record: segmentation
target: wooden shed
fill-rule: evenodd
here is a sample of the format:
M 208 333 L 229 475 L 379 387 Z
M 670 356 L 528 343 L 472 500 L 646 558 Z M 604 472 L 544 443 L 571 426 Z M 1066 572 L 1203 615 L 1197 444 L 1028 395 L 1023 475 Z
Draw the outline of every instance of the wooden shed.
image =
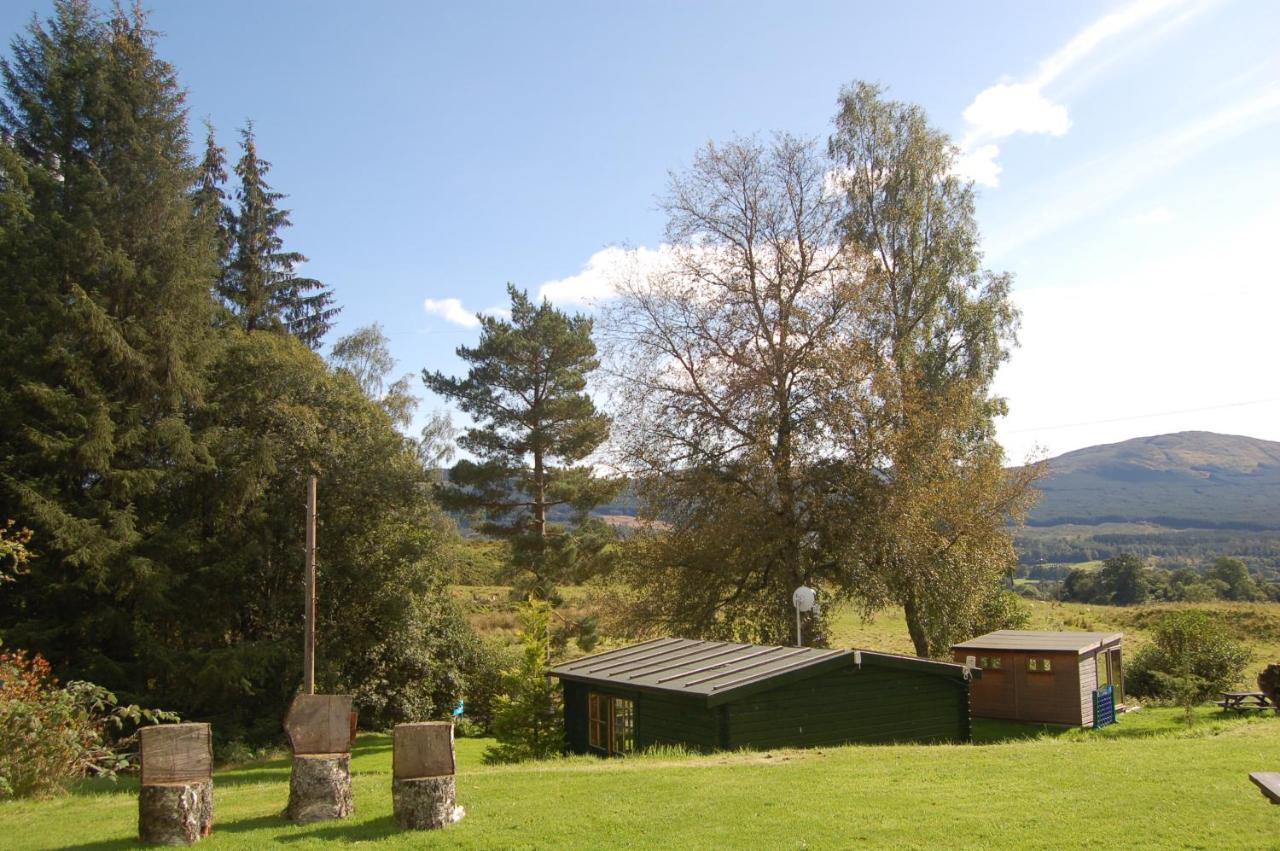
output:
M 700 750 L 818 746 L 854 742 L 927 741 L 967 741 L 970 735 L 969 692 L 971 672 L 961 665 L 868 651 L 780 647 L 669 638 L 661 638 L 563 663 L 550 671 L 563 683 L 566 748 L 573 753 L 623 754 L 656 745 L 680 745 Z
M 1070 725 L 1092 726 L 1094 691 L 1105 685 L 1112 685 L 1114 705 L 1119 708 L 1123 701 L 1122 633 L 1000 630 L 952 646 L 955 661 L 980 669 L 983 675 L 972 689 L 972 712 L 975 717 L 1011 719 Z

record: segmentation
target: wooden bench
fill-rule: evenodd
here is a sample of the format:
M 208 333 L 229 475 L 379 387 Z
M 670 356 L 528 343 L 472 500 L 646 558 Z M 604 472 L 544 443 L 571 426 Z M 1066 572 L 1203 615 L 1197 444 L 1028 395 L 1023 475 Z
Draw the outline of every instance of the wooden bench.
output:
M 1280 772 L 1251 772 L 1249 776 L 1251 781 L 1258 786 L 1264 796 L 1268 798 L 1272 804 L 1280 804 Z
M 1222 699 L 1214 703 L 1225 711 L 1231 710 L 1240 713 L 1259 710 L 1276 709 L 1277 707 L 1269 701 L 1265 694 L 1261 692 L 1220 692 Z

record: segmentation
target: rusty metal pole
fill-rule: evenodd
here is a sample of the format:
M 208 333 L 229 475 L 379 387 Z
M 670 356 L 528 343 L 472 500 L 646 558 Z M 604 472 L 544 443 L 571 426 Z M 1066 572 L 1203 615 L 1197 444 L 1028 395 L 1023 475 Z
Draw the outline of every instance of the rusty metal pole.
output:
M 316 499 L 317 481 L 315 475 L 308 477 L 306 507 L 305 596 L 304 682 L 304 692 L 309 695 L 315 694 L 314 672 L 315 650 L 315 567 L 316 545 Z

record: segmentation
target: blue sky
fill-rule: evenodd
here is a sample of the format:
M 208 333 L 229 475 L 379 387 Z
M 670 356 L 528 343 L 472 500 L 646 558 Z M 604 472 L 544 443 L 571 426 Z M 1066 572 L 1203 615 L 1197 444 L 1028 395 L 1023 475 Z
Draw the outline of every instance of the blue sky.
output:
M 1275 328 L 1280 311 L 1280 133 L 1280 4 L 1258 0 L 1037 3 L 527 3 L 151 2 L 161 53 L 178 67 L 195 121 L 208 116 L 229 148 L 248 117 L 296 223 L 287 244 L 312 258 L 306 272 L 332 284 L 343 307 L 338 333 L 380 321 L 404 370 L 460 368 L 452 349 L 476 337 L 468 313 L 502 304 L 508 280 L 582 310 L 575 298 L 607 296 L 605 277 L 621 246 L 657 249 L 664 225 L 654 199 L 705 141 L 779 130 L 825 138 L 840 86 L 859 78 L 882 82 L 896 98 L 918 102 L 965 149 L 965 169 L 979 181 L 981 219 L 990 266 L 1016 274 L 1016 297 L 1024 312 L 1023 342 L 997 382 L 1013 409 L 1000 432 L 1011 457 L 1194 427 L 1280 439 L 1280 386 Z M 13 33 L 50 7 L 13 0 L 0 9 L 0 32 Z

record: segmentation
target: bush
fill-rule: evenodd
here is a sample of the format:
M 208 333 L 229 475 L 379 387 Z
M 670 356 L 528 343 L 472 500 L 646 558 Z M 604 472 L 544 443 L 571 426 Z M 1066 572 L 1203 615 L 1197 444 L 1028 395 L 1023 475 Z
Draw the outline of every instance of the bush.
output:
M 498 705 L 500 696 L 504 693 L 506 672 L 517 664 L 516 648 L 509 647 L 494 639 L 482 639 L 466 677 L 465 697 L 465 716 L 474 726 L 476 732 L 465 735 L 487 735 L 491 733 L 495 711 Z
M 1204 611 L 1188 610 L 1165 614 L 1156 624 L 1152 643 L 1141 649 L 1130 664 L 1126 678 L 1126 689 L 1133 694 L 1184 705 L 1205 700 L 1235 685 L 1242 677 L 1252 655 L 1243 644 L 1230 638 L 1220 623 Z
M 548 602 L 531 599 L 520 607 L 520 634 L 523 650 L 518 666 L 507 672 L 503 679 L 505 693 L 497 698 L 492 726 L 498 745 L 485 751 L 484 762 L 491 764 L 546 758 L 560 754 L 564 745 L 558 694 L 547 676 L 548 641 L 551 612 Z
M 70 784 L 90 773 L 114 778 L 118 772 L 130 768 L 132 763 L 128 749 L 136 740 L 136 727 L 143 724 L 177 720 L 176 714 L 119 705 L 112 693 L 89 682 L 73 681 L 60 688 L 47 661 L 40 656 L 28 657 L 24 651 L 0 653 L 0 798 L 46 795 L 65 791 Z

